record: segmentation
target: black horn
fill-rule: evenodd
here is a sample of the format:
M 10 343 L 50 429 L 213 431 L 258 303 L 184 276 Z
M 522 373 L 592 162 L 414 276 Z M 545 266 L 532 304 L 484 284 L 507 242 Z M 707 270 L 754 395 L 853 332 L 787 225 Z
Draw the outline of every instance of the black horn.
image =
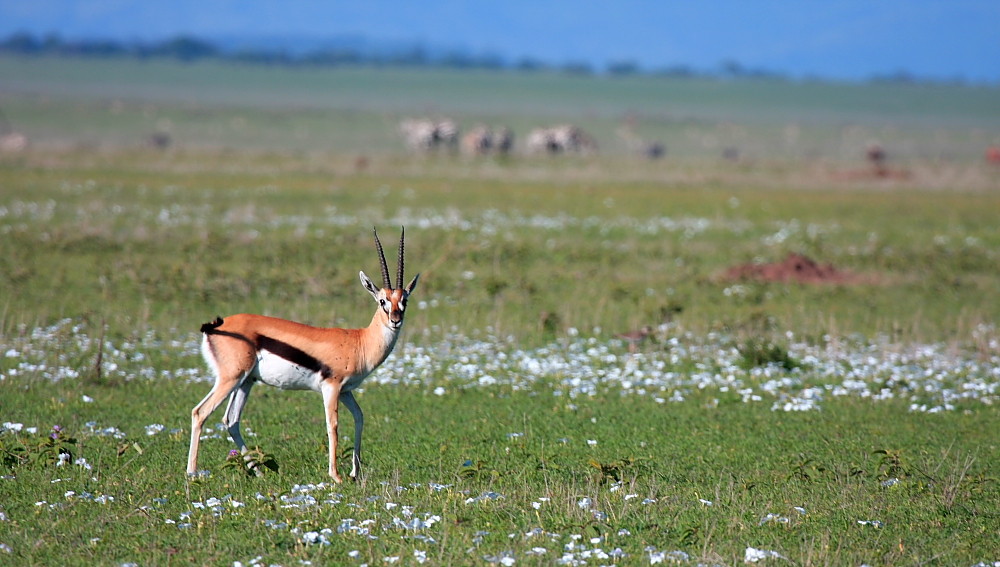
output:
M 377 230 L 373 228 L 374 236 L 377 249 L 379 254 L 381 271 L 383 284 L 383 287 L 390 289 L 392 288 L 389 278 L 389 274 L 386 261 L 381 243 L 380 242 L 377 234 Z
M 404 242 L 405 228 L 401 226 L 401 234 L 399 246 L 398 257 L 397 284 L 397 288 L 402 289 L 404 285 Z

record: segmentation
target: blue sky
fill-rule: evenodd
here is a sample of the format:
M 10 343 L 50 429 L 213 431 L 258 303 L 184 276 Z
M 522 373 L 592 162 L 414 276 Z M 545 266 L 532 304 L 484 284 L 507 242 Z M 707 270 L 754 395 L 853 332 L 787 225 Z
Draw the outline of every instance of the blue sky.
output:
M 416 42 L 479 53 L 495 53 L 512 60 L 527 56 L 555 64 L 584 60 L 600 68 L 609 61 L 632 60 L 648 70 L 681 64 L 700 69 L 715 69 L 725 60 L 799 76 L 814 75 L 837 79 L 857 79 L 904 70 L 922 77 L 1000 82 L 1000 3 L 995 0 L 835 0 L 653 1 L 625 0 L 588 2 L 579 0 L 477 2 L 450 0 L 321 1 L 317 0 L 0 0 L 0 36 L 21 30 L 36 33 L 57 32 L 67 38 L 96 37 L 151 40 L 187 32 L 210 39 L 226 36 L 303 36 L 318 40 L 348 35 L 365 37 L 373 41 Z

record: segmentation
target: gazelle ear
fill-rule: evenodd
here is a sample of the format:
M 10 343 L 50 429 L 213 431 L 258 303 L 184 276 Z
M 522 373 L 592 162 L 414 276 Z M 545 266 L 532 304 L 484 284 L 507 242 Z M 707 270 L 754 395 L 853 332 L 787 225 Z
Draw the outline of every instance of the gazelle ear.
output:
M 419 272 L 411 281 L 406 287 L 405 290 L 406 295 L 410 295 L 415 288 L 420 275 Z
M 359 275 L 362 285 L 377 301 L 378 297 L 379 289 L 363 271 L 359 271 Z

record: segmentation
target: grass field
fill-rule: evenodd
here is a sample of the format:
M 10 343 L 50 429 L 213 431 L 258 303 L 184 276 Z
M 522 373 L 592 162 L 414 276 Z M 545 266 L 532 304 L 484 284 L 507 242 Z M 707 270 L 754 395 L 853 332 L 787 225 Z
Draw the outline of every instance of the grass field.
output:
M 1000 257 L 1000 172 L 981 162 L 982 149 L 999 135 L 995 90 L 948 87 L 689 83 L 637 78 L 614 84 L 603 78 L 399 72 L 357 69 L 321 71 L 0 59 L 2 110 L 34 143 L 25 151 L 0 158 L 0 564 L 514 565 L 738 565 L 991 565 L 1000 560 L 1000 413 Z M 329 484 L 321 399 L 314 394 L 255 388 L 242 423 L 249 440 L 279 466 L 258 478 L 226 458 L 232 445 L 215 415 L 202 446 L 199 477 L 184 475 L 191 409 L 211 387 L 198 351 L 198 326 L 218 315 L 253 311 L 320 325 L 364 326 L 374 310 L 356 272 L 378 272 L 371 226 L 390 242 L 401 224 L 407 228 L 407 274 L 422 273 L 399 346 L 357 396 L 366 416 L 364 473 L 359 483 Z M 398 116 L 437 113 L 523 125 L 580 118 L 600 138 L 602 153 L 589 158 L 483 160 L 405 155 L 391 132 Z M 778 261 L 795 251 L 857 276 L 848 284 L 811 285 L 727 280 L 721 274 L 734 263 Z M 641 161 L 614 145 L 614 131 L 629 112 L 646 117 L 643 134 L 664 139 L 671 151 L 663 162 Z M 864 166 L 855 155 L 870 134 L 897 144 L 890 163 L 910 175 L 894 179 L 837 175 Z M 141 147 L 142 137 L 167 124 L 177 144 L 165 152 Z M 750 159 L 721 163 L 717 150 L 736 139 Z M 634 350 L 618 334 L 648 325 L 654 332 Z
M 628 152 L 617 130 L 629 123 L 642 138 L 664 142 L 669 158 L 717 160 L 725 148 L 736 148 L 744 158 L 759 161 L 856 161 L 869 141 L 882 141 L 894 160 L 968 163 L 980 160 L 987 145 L 999 143 L 1000 115 L 995 88 L 936 85 L 866 85 L 677 79 L 637 76 L 620 78 L 438 70 L 343 68 L 275 68 L 202 63 L 189 65 L 157 61 L 109 61 L 78 59 L 23 59 L 0 57 L 0 111 L 39 144 L 98 147 L 139 145 L 154 131 L 168 132 L 179 147 L 248 149 L 386 155 L 403 150 L 395 128 L 400 118 L 411 116 L 450 116 L 467 129 L 478 122 L 507 125 L 523 137 L 534 126 L 570 121 L 581 125 L 595 137 L 604 155 L 621 155 Z

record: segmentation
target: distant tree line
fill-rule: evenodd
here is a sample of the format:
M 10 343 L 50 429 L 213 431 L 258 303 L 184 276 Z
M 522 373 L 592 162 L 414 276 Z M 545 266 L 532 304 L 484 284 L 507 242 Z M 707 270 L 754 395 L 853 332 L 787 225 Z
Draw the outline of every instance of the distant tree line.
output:
M 66 40 L 55 34 L 38 37 L 25 32 L 17 32 L 0 41 L 0 53 L 4 53 L 25 56 L 113 57 L 152 58 L 168 58 L 183 61 L 192 61 L 223 56 L 220 50 L 210 42 L 188 36 L 179 36 L 158 42 L 123 42 L 105 39 Z
M 510 60 L 494 53 L 476 54 L 461 50 L 432 50 L 419 44 L 389 49 L 366 49 L 346 46 L 321 48 L 294 53 L 284 48 L 244 48 L 226 49 L 210 41 L 189 35 L 181 35 L 158 41 L 122 41 L 107 39 L 65 39 L 56 34 L 37 36 L 27 32 L 17 32 L 0 40 L 0 55 L 153 59 L 169 59 L 184 62 L 207 60 L 221 60 L 249 64 L 294 66 L 375 66 L 431 67 L 461 69 L 510 70 L 522 72 L 559 72 L 574 75 L 593 75 L 601 72 L 612 77 L 642 75 L 686 78 L 703 77 L 781 81 L 788 79 L 784 74 L 768 70 L 749 68 L 734 60 L 723 60 L 715 70 L 707 71 L 681 65 L 644 70 L 636 61 L 628 59 L 609 61 L 602 70 L 587 61 L 579 60 L 556 64 L 529 57 Z M 905 71 L 871 77 L 871 82 L 904 84 L 928 82 Z M 961 83 L 962 79 L 952 79 L 948 83 Z

